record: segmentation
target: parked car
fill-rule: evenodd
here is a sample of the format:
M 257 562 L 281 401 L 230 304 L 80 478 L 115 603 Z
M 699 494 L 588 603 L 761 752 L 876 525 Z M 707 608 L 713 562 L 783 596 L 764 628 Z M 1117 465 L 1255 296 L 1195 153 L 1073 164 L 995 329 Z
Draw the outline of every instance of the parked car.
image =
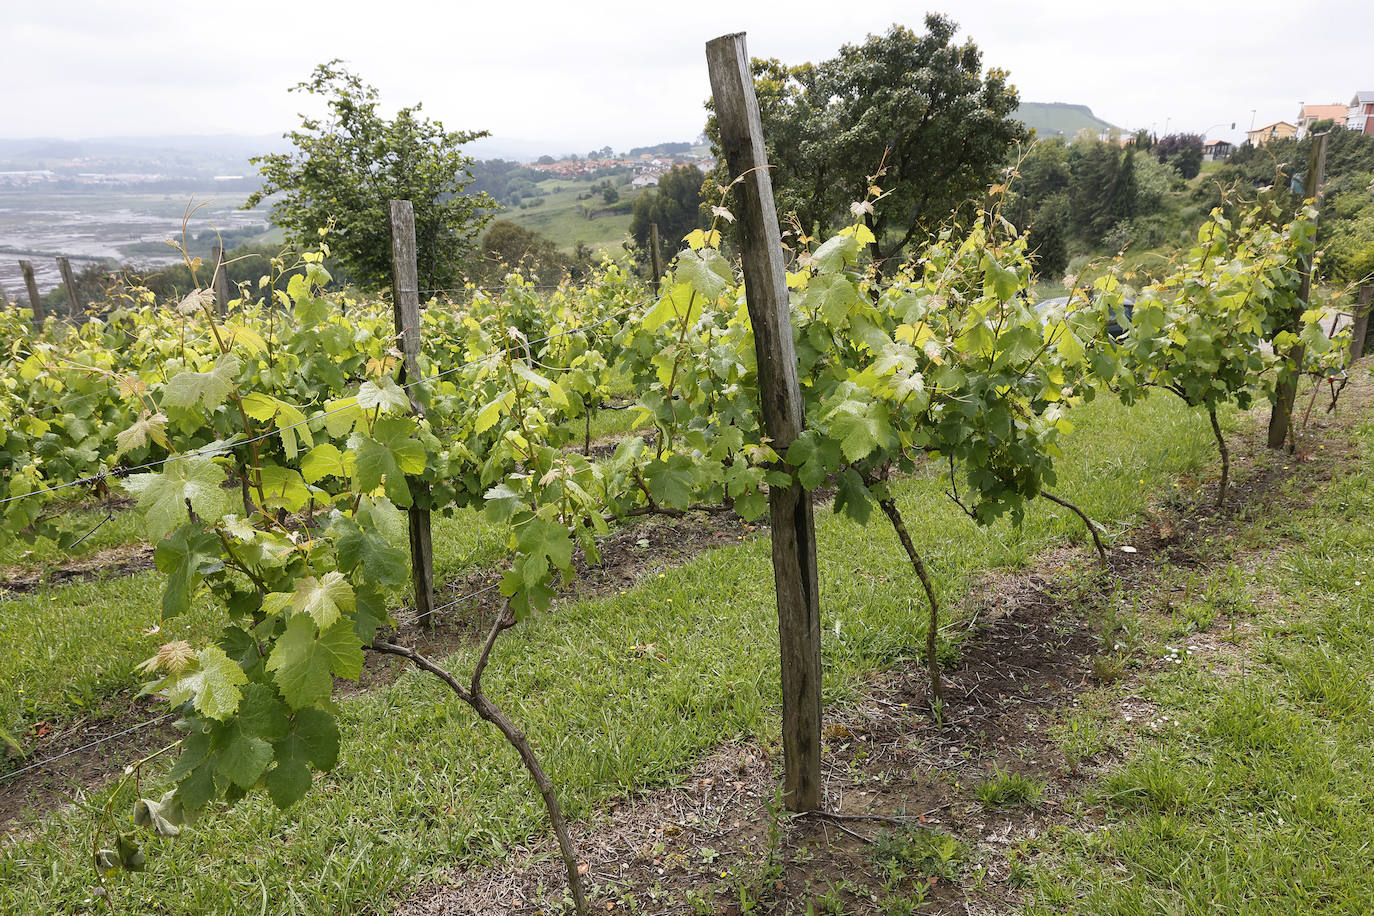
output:
M 1122 300 L 1119 307 L 1112 307 L 1106 330 L 1113 340 L 1119 340 L 1124 336 L 1125 330 L 1122 324 L 1122 316 L 1127 323 L 1132 319 L 1135 299 L 1127 298 Z M 1070 297 L 1056 297 L 1035 302 L 1033 307 L 1040 316 L 1056 308 L 1062 310 L 1067 307 L 1070 301 Z

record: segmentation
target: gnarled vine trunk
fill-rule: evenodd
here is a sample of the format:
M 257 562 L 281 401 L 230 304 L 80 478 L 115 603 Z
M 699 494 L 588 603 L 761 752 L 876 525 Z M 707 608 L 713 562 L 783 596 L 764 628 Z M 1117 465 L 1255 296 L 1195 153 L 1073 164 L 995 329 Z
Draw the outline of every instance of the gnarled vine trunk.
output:
M 930 680 L 931 702 L 932 711 L 937 718 L 941 715 L 944 704 L 943 686 L 937 651 L 938 641 L 939 605 L 930 578 L 920 555 L 916 550 L 894 498 L 886 497 L 877 501 L 891 523 L 911 563 L 923 586 L 929 604 L 929 618 L 926 639 L 926 662 Z

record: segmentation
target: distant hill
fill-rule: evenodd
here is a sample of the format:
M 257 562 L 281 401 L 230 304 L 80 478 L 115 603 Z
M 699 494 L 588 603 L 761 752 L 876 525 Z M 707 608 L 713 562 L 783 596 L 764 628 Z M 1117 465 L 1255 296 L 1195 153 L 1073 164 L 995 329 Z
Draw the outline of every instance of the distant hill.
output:
M 1084 128 L 1099 131 L 1111 129 L 1115 126 L 1095 116 L 1088 106 L 1063 103 L 1022 102 L 1013 116 L 1035 130 L 1040 137 L 1057 136 L 1071 138 Z

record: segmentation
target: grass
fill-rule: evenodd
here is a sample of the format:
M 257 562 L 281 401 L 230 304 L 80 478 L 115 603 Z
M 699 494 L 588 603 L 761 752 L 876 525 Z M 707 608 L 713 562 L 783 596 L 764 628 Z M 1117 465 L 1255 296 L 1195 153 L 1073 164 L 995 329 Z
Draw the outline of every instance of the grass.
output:
M 993 774 L 986 780 L 977 785 L 974 790 L 974 797 L 987 807 L 1036 806 L 1044 799 L 1046 786 L 1043 781 L 1022 773 L 995 768 Z
M 577 241 L 581 240 L 594 250 L 602 250 L 614 257 L 624 254 L 620 244 L 628 233 L 631 220 L 631 213 L 607 214 L 588 220 L 583 204 L 594 203 L 597 209 L 601 208 L 600 195 L 591 201 L 579 201 L 578 196 L 589 191 L 590 184 L 550 179 L 539 183 L 540 189 L 549 192 L 544 196 L 531 199 L 542 203 L 525 209 L 511 208 L 500 213 L 498 218 L 506 219 L 551 238 L 558 247 L 566 252 L 571 252 Z M 621 201 L 630 200 L 640 192 L 624 187 L 620 189 Z
M 1069 830 L 1048 844 L 1032 874 L 1032 913 L 1072 911 L 1108 914 L 1242 913 L 1374 913 L 1374 846 L 1370 842 L 1370 813 L 1374 806 L 1374 591 L 1368 578 L 1374 565 L 1374 475 L 1367 458 L 1374 449 L 1374 423 L 1358 430 L 1363 454 L 1349 473 L 1326 487 L 1312 506 L 1295 514 L 1271 513 L 1245 524 L 1236 536 L 1241 544 L 1269 547 L 1281 538 L 1286 543 L 1247 574 L 1232 564 L 1210 582 L 1188 582 L 1163 635 L 1181 637 L 1165 644 L 1163 672 L 1148 679 L 1141 693 L 1156 706 L 1151 720 L 1137 730 L 1139 749 L 1122 768 L 1103 779 L 1084 799 L 1093 820 L 1091 827 Z M 1224 633 L 1223 616 L 1241 618 L 1254 635 L 1229 641 L 1246 659 L 1211 671 L 1201 640 L 1189 651 L 1185 636 L 1209 619 Z
M 279 813 L 260 793 L 210 816 L 175 840 L 149 840 L 149 871 L 116 880 L 113 902 L 131 911 L 186 914 L 239 912 L 332 913 L 386 908 L 389 897 L 454 865 L 499 860 L 516 843 L 548 844 L 541 806 L 511 750 L 429 678 L 408 674 L 395 684 L 340 703 L 345 746 L 337 770 L 321 779 L 301 806 Z M 573 816 L 584 816 L 627 791 L 664 784 L 720 742 L 747 736 L 776 744 L 779 708 L 776 637 L 768 543 L 760 539 L 710 551 L 621 593 L 574 603 L 528 622 L 502 638 L 488 675 L 489 691 L 527 731 Z M 905 557 L 879 515 L 867 526 L 818 512 L 827 702 L 843 701 L 871 671 L 917 656 L 923 637 L 922 599 Z M 1079 411 L 1055 487 L 1117 532 L 1182 474 L 1214 460 L 1205 420 L 1165 398 L 1153 398 L 1129 410 L 1104 399 Z M 1023 568 L 1046 546 L 1085 537 L 1078 520 L 1046 505 L 1032 507 L 1021 530 L 1004 523 L 980 530 L 950 505 L 938 476 L 901 482 L 898 497 L 947 607 L 957 607 L 971 580 L 986 570 Z M 0 845 L 0 912 L 80 913 L 90 908 L 90 816 L 73 807 L 30 822 Z M 48 694 L 56 676 L 29 659 L 23 677 Z M 6 679 L 16 674 L 11 637 L 0 662 Z M 85 656 L 61 661 L 61 677 L 80 670 Z M 448 662 L 460 671 L 472 661 L 467 650 Z M 632 651 L 652 642 L 662 657 Z M 159 779 L 151 778 L 144 794 L 160 793 Z M 90 803 L 104 803 L 108 789 L 93 793 Z M 156 592 L 155 576 L 140 587 Z M 102 606 L 94 593 L 83 604 Z

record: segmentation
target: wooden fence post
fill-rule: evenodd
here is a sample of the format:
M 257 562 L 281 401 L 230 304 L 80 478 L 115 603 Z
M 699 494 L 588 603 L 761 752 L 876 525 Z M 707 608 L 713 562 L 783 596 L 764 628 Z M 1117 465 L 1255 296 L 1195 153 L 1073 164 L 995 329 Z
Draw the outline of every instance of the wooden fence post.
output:
M 651 267 L 652 271 L 651 286 L 654 296 L 660 295 L 660 284 L 663 274 L 663 267 L 659 233 L 657 223 L 650 223 Z
M 1369 329 L 1371 307 L 1374 307 L 1374 284 L 1366 284 L 1360 288 L 1355 311 L 1355 315 L 1350 346 L 1350 353 L 1352 361 L 1362 358 L 1364 351 Z
M 0 284 L 0 309 L 8 308 L 10 301 L 6 290 L 3 284 Z M 18 302 L 16 298 L 15 302 L 17 308 Z
M 717 37 L 706 45 L 709 76 L 724 150 L 732 180 L 741 177 L 735 212 L 739 234 L 748 308 L 755 339 L 764 427 L 774 449 L 782 456 L 802 431 L 804 418 L 779 226 L 744 33 Z M 769 487 L 771 534 L 779 626 L 783 709 L 784 801 L 791 811 L 814 811 L 822 806 L 821 757 L 821 641 L 814 515 L 811 494 L 794 481 L 790 487 Z
M 227 315 L 227 307 L 229 299 L 229 287 L 227 277 L 227 272 L 223 263 L 223 251 L 222 246 L 216 245 L 211 248 L 214 265 L 214 274 L 212 278 L 212 285 L 218 312 L 221 318 Z
M 69 317 L 72 322 L 77 323 L 81 321 L 83 312 L 77 291 L 75 278 L 69 260 L 66 256 L 56 256 L 56 262 L 66 287 L 69 301 Z
M 390 223 L 393 259 L 393 307 L 395 327 L 404 355 L 400 378 L 403 383 L 419 382 L 421 377 L 417 359 L 421 347 L 417 257 L 413 207 L 409 200 L 391 200 L 390 205 Z M 409 483 L 414 502 L 408 511 L 412 574 L 417 619 L 423 620 L 429 626 L 434 626 L 433 571 L 432 537 L 430 511 L 421 505 L 428 505 L 428 484 L 412 478 Z M 423 406 L 410 388 L 411 408 L 417 413 L 424 414 Z
M 1276 399 L 1271 411 L 1267 440 L 1268 448 L 1279 449 L 1283 447 L 1288 437 L 1294 403 L 1301 374 L 1296 370 L 1289 379 L 1280 378 L 1276 388 Z M 1324 176 L 1330 131 L 1314 136 L 1304 187 L 1304 200 L 1316 198 L 1316 206 L 1319 214 L 1321 204 L 1320 191 Z M 1308 258 L 1301 268 L 1302 274 L 1299 296 L 1301 309 L 1306 309 L 1311 287 L 1312 259 Z M 1305 346 L 1298 342 L 1289 351 L 1285 358 L 1296 368 L 1300 368 L 1305 355 Z M 1276 329 L 1294 331 L 1298 330 L 1294 321 L 1293 326 Z M 1296 447 L 1296 443 L 1289 443 L 1290 447 Z
M 20 258 L 19 263 L 24 279 L 32 311 L 32 324 L 36 330 L 42 328 L 45 317 L 44 308 L 36 284 L 32 262 Z

